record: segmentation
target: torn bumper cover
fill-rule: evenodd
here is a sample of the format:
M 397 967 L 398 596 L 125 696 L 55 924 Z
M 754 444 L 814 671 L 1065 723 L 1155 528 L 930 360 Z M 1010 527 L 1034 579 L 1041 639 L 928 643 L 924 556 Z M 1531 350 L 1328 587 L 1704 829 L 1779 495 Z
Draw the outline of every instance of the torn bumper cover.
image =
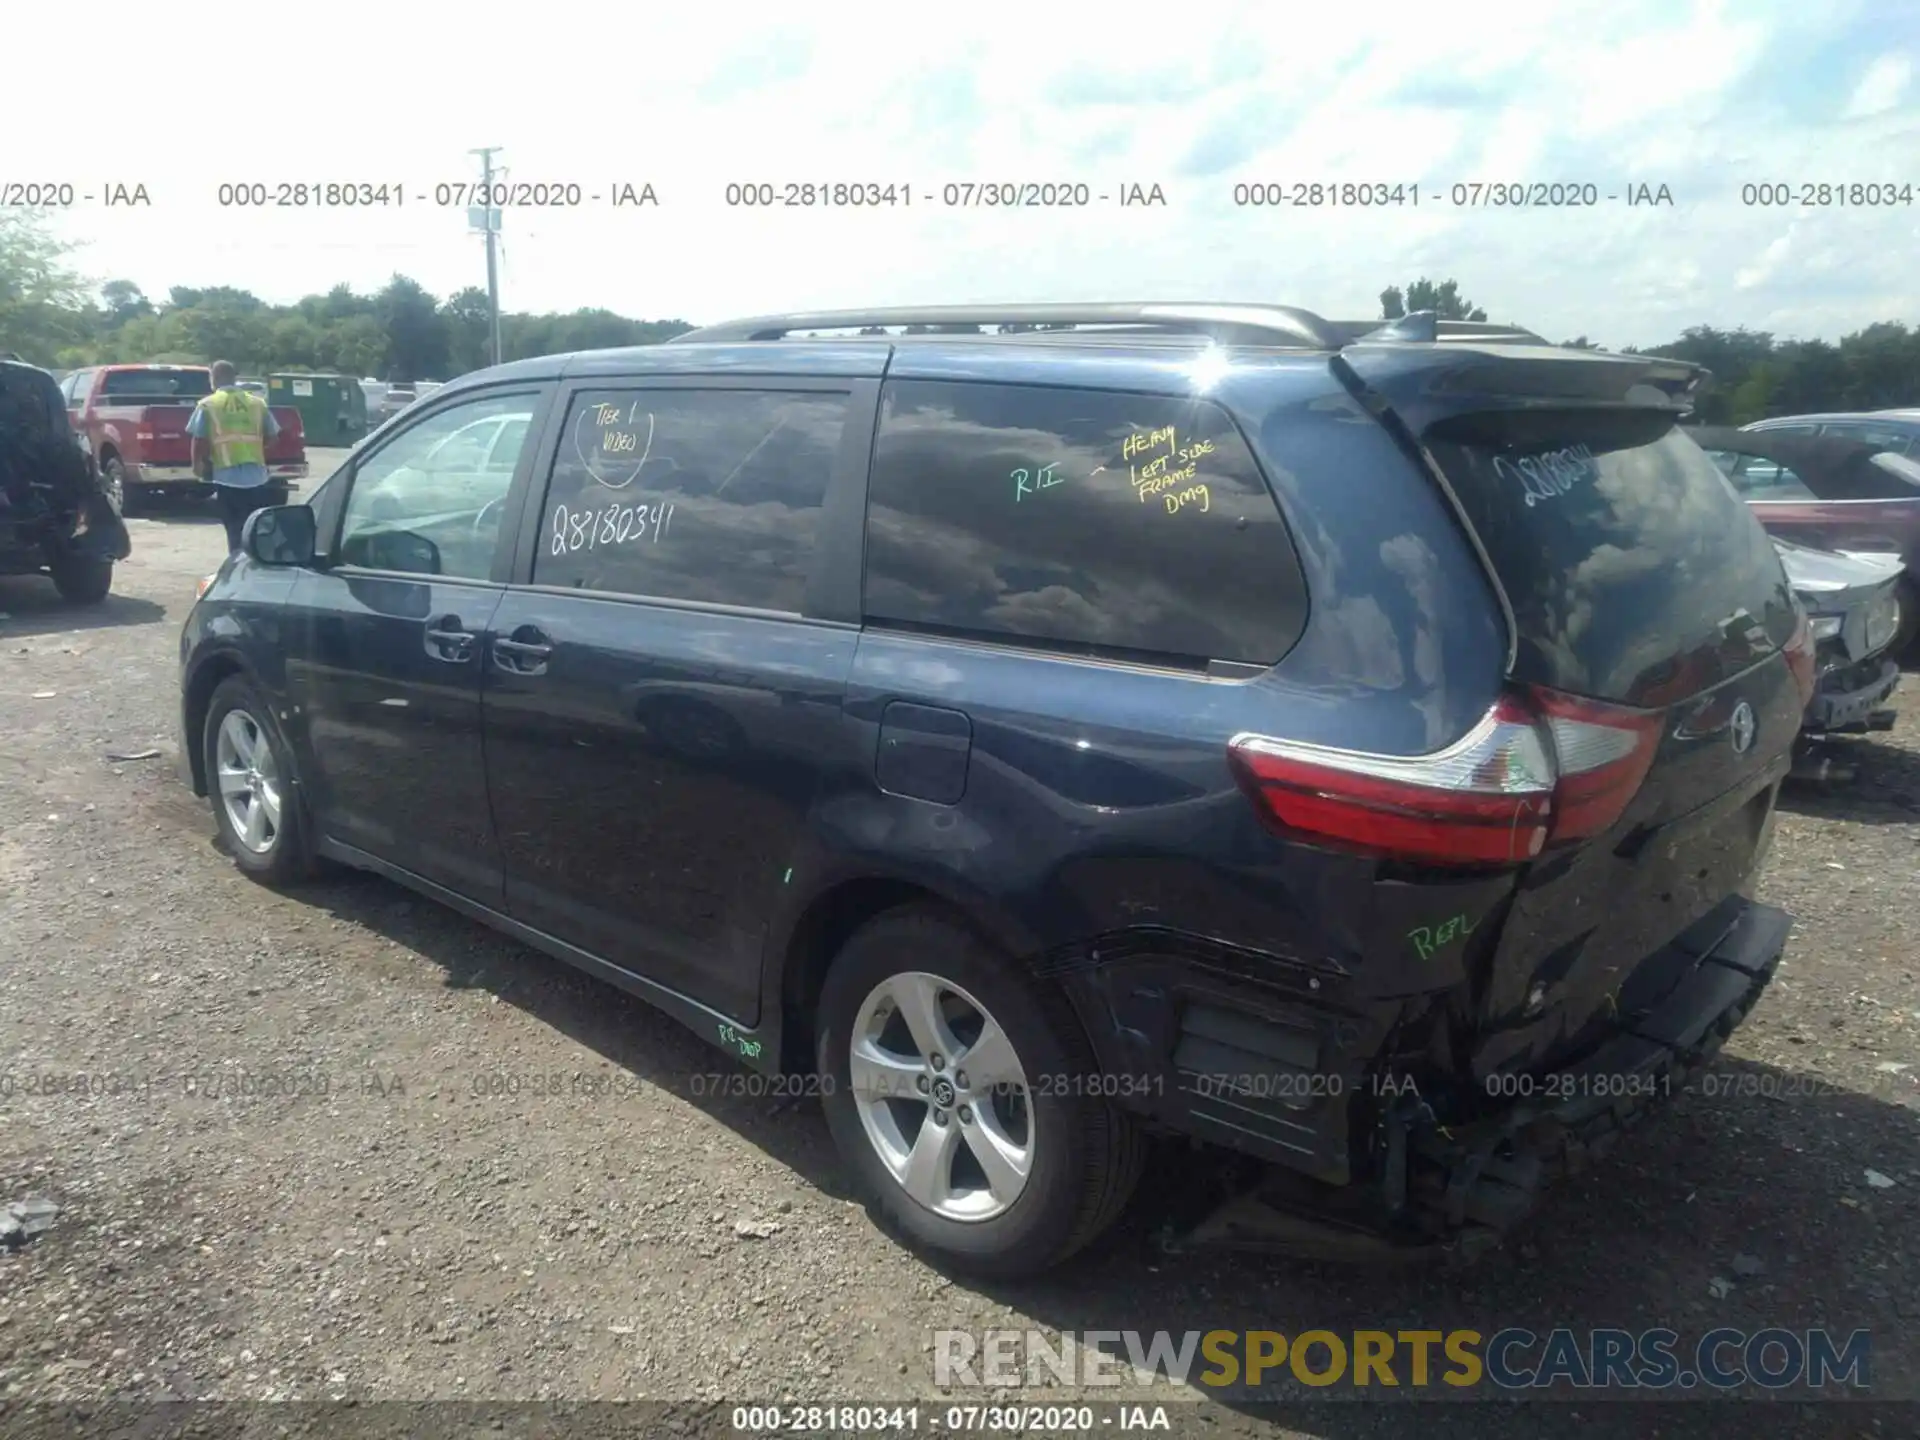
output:
M 73 528 L 63 542 L 50 537 L 48 544 L 91 559 L 119 561 L 126 559 L 131 553 L 130 537 L 124 521 L 103 493 L 93 489 L 82 497 L 74 518 Z
M 1868 729 L 1874 712 L 1885 704 L 1899 684 L 1901 672 L 1897 660 L 1882 656 L 1830 671 L 1822 677 L 1819 688 L 1805 714 L 1803 728 L 1810 732 L 1830 733 Z
M 35 483 L 23 493 L 10 496 L 0 493 L 0 566 L 9 571 L 37 569 L 69 556 L 115 562 L 127 558 L 132 547 L 125 523 L 103 494 L 91 486 L 63 494 L 48 485 Z
M 1783 910 L 1743 900 L 1721 912 L 1710 930 L 1696 928 L 1673 942 L 1681 977 L 1664 998 L 1642 1015 L 1622 1017 L 1617 1031 L 1582 1060 L 1563 1070 L 1533 1078 L 1510 1110 L 1465 1126 L 1444 1127 L 1408 1106 L 1390 1115 L 1385 1182 L 1389 1204 L 1417 1231 L 1437 1240 L 1492 1239 L 1531 1211 L 1546 1180 L 1581 1169 L 1665 1100 L 1682 1090 L 1693 1072 L 1716 1053 L 1753 1007 L 1777 968 L 1793 920 Z

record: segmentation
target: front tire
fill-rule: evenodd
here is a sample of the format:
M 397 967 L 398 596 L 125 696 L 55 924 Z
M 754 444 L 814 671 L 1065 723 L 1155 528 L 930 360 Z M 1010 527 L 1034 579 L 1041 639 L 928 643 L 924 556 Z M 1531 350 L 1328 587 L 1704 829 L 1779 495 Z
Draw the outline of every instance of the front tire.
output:
M 113 572 L 113 561 L 63 555 L 50 566 L 51 578 L 62 599 L 70 604 L 89 605 L 103 601 L 110 592 Z
M 292 754 L 273 719 L 269 705 L 251 681 L 237 674 L 222 681 L 213 692 L 203 728 L 203 753 L 209 796 L 224 845 L 239 870 L 268 885 L 286 885 L 308 877 L 315 869 Z
M 855 934 L 832 964 L 820 1000 L 817 1044 L 828 1122 L 837 1147 L 879 1217 L 907 1243 L 959 1269 L 1002 1279 L 1033 1275 L 1086 1247 L 1117 1218 L 1137 1183 L 1145 1150 L 1135 1122 L 1100 1096 L 1091 1049 L 1063 998 L 935 908 L 915 906 L 882 915 Z

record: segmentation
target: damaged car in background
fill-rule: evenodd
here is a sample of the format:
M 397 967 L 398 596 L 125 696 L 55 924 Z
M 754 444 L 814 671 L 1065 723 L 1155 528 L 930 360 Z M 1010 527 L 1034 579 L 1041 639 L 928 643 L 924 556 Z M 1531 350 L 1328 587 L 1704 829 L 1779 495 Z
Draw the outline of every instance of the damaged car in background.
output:
M 1902 569 L 1897 559 L 1867 555 L 1849 556 L 1814 549 L 1776 538 L 1774 542 L 1793 589 L 1808 614 L 1816 646 L 1817 690 L 1805 713 L 1802 733 L 1813 738 L 1891 730 L 1897 714 L 1888 703 L 1899 683 L 1900 667 L 1891 650 L 1902 617 L 1898 591 Z
M 1920 461 L 1877 439 L 1862 439 L 1839 433 L 1806 434 L 1782 429 L 1741 430 L 1700 426 L 1688 432 L 1706 450 L 1770 535 L 1854 558 L 1889 559 L 1902 574 L 1894 587 L 1900 614 L 1891 650 L 1903 655 L 1920 632 Z
M 130 554 L 130 540 L 124 523 L 94 481 L 70 427 L 60 385 L 49 372 L 10 359 L 0 361 L 0 575 L 47 573 L 64 599 L 77 605 L 99 602 L 110 592 L 114 564 Z

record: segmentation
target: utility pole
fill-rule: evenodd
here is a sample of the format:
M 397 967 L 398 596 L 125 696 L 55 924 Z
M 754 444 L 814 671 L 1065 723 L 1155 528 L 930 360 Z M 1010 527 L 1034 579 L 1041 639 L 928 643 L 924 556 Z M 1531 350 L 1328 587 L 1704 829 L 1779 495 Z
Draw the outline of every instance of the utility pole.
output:
M 481 216 L 484 223 L 491 338 L 491 363 L 498 366 L 502 358 L 496 243 L 498 230 L 497 217 L 502 211 L 493 206 L 493 156 L 501 147 L 484 147 L 469 152 L 481 156 L 483 169 L 483 186 Z

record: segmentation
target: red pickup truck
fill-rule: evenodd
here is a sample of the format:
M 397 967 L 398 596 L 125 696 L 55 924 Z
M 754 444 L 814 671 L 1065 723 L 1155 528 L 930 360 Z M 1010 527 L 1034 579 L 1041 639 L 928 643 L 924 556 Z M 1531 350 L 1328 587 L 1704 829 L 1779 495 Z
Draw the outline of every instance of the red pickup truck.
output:
M 207 367 L 144 364 L 98 366 L 69 375 L 63 386 L 74 433 L 92 461 L 109 500 L 124 514 L 145 494 L 166 490 L 207 490 L 211 487 L 194 474 L 186 426 L 199 399 L 212 393 L 211 372 Z M 290 406 L 275 406 L 270 411 L 281 428 L 278 436 L 267 443 L 266 458 L 271 479 L 291 490 L 308 472 L 300 412 Z

